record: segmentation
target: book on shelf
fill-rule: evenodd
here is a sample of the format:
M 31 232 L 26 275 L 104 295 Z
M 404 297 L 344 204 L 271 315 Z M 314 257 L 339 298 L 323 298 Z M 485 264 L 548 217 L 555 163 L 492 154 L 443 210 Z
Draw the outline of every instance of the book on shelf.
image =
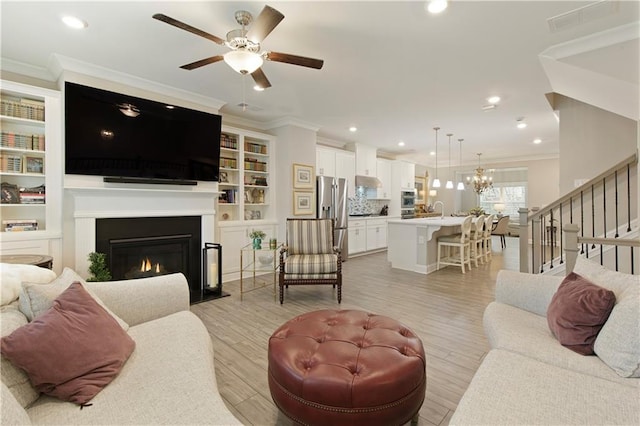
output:
M 22 156 L 18 156 L 4 153 L 0 153 L 0 171 L 3 172 L 22 173 Z
M 38 230 L 38 225 L 37 220 L 33 219 L 16 219 L 12 220 L 3 220 L 2 225 L 5 232 L 10 232 L 29 231 Z
M 25 134 L 6 131 L 2 131 L 0 135 L 0 146 L 8 148 L 14 148 L 28 150 L 33 150 L 44 151 L 45 149 L 44 135 L 38 134 Z

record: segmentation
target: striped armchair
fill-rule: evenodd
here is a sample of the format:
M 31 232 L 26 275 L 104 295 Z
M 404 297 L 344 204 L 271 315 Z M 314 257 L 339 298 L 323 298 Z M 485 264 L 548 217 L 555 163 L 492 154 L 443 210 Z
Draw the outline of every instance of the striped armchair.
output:
M 338 303 L 341 302 L 342 283 L 341 256 L 340 249 L 334 246 L 334 225 L 332 219 L 287 219 L 286 228 L 286 243 L 282 248 L 280 252 L 279 279 L 279 296 L 281 305 L 284 299 L 284 287 L 291 285 L 312 285 L 331 284 L 335 289 L 337 285 L 337 295 Z

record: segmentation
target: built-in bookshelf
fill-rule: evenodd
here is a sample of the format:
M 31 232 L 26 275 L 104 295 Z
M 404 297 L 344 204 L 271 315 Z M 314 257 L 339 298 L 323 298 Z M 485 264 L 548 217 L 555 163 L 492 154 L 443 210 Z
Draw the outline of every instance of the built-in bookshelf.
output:
M 8 247 L 3 243 L 30 238 L 44 238 L 50 236 L 51 231 L 59 232 L 61 225 L 61 192 L 62 168 L 60 150 L 61 109 L 59 92 L 2 80 L 0 88 L 0 180 L 1 186 L 0 211 L 2 219 L 3 250 Z
M 274 148 L 273 137 L 268 135 L 228 127 L 223 127 L 221 140 L 219 189 L 221 194 L 218 199 L 219 222 L 245 222 L 271 219 L 275 217 L 270 186 L 273 175 L 271 168 L 271 153 Z

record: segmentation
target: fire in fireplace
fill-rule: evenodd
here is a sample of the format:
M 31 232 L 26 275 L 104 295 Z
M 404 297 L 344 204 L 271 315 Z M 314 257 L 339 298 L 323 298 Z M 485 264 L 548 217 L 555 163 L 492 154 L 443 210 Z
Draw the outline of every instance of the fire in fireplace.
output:
M 106 261 L 114 280 L 142 278 L 179 272 L 183 273 L 189 282 L 191 303 L 202 301 L 203 295 L 201 280 L 201 259 L 200 255 L 201 239 L 201 218 L 197 216 L 181 217 L 110 218 L 96 220 L 96 251 L 106 253 Z

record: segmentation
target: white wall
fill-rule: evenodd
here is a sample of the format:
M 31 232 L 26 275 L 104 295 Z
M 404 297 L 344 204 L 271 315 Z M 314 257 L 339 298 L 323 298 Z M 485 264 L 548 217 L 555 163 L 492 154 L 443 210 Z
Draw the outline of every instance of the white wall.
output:
M 560 137 L 560 193 L 564 194 L 575 188 L 576 180 L 590 179 L 634 154 L 637 150 L 638 136 L 638 122 L 567 97 L 555 94 L 555 108 L 559 111 L 560 121 L 559 133 Z
M 270 130 L 270 133 L 277 137 L 277 151 L 276 166 L 278 171 L 277 176 L 276 189 L 276 207 L 278 214 L 278 241 L 285 241 L 285 228 L 286 218 L 293 217 L 293 192 L 292 165 L 295 163 L 309 165 L 315 168 L 316 160 L 316 149 L 317 133 L 315 129 L 306 128 L 294 125 L 284 125 Z M 314 209 L 314 214 L 306 217 L 315 217 L 315 206 Z

